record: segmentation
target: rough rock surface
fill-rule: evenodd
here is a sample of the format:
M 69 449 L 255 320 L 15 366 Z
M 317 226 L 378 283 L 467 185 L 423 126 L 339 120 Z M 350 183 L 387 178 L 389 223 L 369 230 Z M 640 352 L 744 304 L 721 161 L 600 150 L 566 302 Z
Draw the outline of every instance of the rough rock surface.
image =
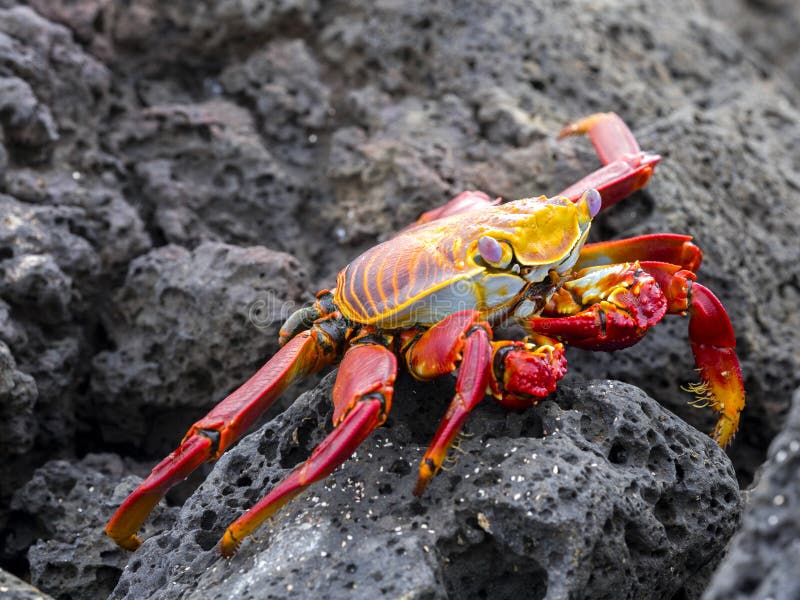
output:
M 800 579 L 796 576 L 800 570 L 800 389 L 794 393 L 793 406 L 784 429 L 770 445 L 768 458 L 758 476 L 757 482 L 746 498 L 746 508 L 740 532 L 732 539 L 728 553 L 712 581 L 704 600 L 759 598 L 788 599 L 800 597 Z
M 261 247 L 239 247 L 207 241 L 192 251 L 176 245 L 163 246 L 132 261 L 124 284 L 115 293 L 103 323 L 116 350 L 101 352 L 95 356 L 91 391 L 94 402 L 91 408 L 99 422 L 102 434 L 109 442 L 143 444 L 153 452 L 168 452 L 175 444 L 174 430 L 179 426 L 186 430 L 190 424 L 251 374 L 277 349 L 277 332 L 283 320 L 307 298 L 308 281 L 297 260 L 288 255 Z
M 18 371 L 9 349 L 4 343 L 0 342 L 0 419 L 4 424 L 4 435 L 0 442 L 0 456 L 4 457 L 23 454 L 30 450 L 33 445 L 36 428 L 36 421 L 34 415 L 34 408 L 37 397 L 37 391 L 34 379 L 29 375 Z
M 479 189 L 507 198 L 559 191 L 599 163 L 586 139 L 554 140 L 564 122 L 597 110 L 615 110 L 631 125 L 643 147 L 665 157 L 647 189 L 595 220 L 594 240 L 666 230 L 693 235 L 707 257 L 699 276 L 725 303 L 735 325 L 748 398 L 740 433 L 729 452 L 741 484 L 749 482 L 783 424 L 800 372 L 794 332 L 798 330 L 800 144 L 798 6 L 790 0 L 679 0 L 659 4 L 644 0 L 403 3 L 219 0 L 160 2 L 156 0 L 0 0 L 0 566 L 24 579 L 48 575 L 61 558 L 76 569 L 57 571 L 55 596 L 109 590 L 121 564 L 76 547 L 78 530 L 96 533 L 134 479 L 126 479 L 91 526 L 54 513 L 61 525 L 21 531 L 10 500 L 39 467 L 61 458 L 77 476 L 94 477 L 98 467 L 81 459 L 90 453 L 114 451 L 150 466 L 178 441 L 189 423 L 246 376 L 275 349 L 276 303 L 305 301 L 354 256 L 462 189 Z M 664 322 L 636 348 L 607 355 L 569 351 L 571 383 L 613 377 L 635 385 L 702 431 L 712 427 L 709 413 L 688 408 L 682 386 L 694 376 L 683 320 Z M 513 554 L 488 544 L 464 553 L 409 544 L 404 559 L 453 594 L 461 589 L 442 564 L 467 571 L 514 572 Z M 705 578 L 694 574 L 680 585 L 669 572 L 650 576 L 694 598 Z M 451 392 L 410 385 L 405 392 L 436 403 Z M 107 477 L 142 471 L 126 463 Z M 639 584 L 626 580 L 618 589 L 633 590 Z M 384 552 L 378 543 L 357 552 Z M 168 498 L 178 504 L 185 489 Z
M 36 588 L 28 584 L 2 569 L 0 569 L 0 593 L 9 598 L 16 600 L 50 600 L 52 597 L 43 593 Z
M 487 402 L 474 412 L 455 464 L 436 478 L 419 501 L 411 495 L 419 462 L 450 393 L 450 382 L 439 383 L 436 395 L 410 393 L 417 387 L 402 379 L 390 420 L 346 463 L 322 484 L 307 490 L 253 538 L 245 541 L 233 560 L 223 559 L 214 548 L 226 525 L 259 498 L 319 442 L 330 420 L 331 375 L 282 414 L 227 453 L 180 511 L 175 527 L 146 541 L 131 560 L 112 598 L 170 598 L 201 589 L 204 597 L 281 597 L 293 589 L 303 596 L 332 597 L 351 592 L 357 597 L 525 597 L 670 598 L 701 568 L 717 561 L 739 518 L 740 502 L 736 477 L 724 454 L 710 439 L 672 415 L 637 389 L 614 381 L 564 387 L 536 410 L 515 414 Z
M 91 454 L 76 462 L 61 460 L 50 461 L 36 471 L 28 483 L 16 492 L 11 502 L 10 534 L 5 539 L 6 550 L 31 547 L 28 553 L 31 581 L 39 588 L 57 598 L 102 598 L 110 593 L 128 559 L 127 552 L 120 549 L 103 534 L 102 527 L 105 517 L 132 489 L 137 480 L 132 475 L 120 481 L 132 467 L 113 454 Z M 172 520 L 170 510 L 159 508 L 154 516 L 153 527 L 167 526 Z
M 195 246 L 202 240 L 217 240 L 246 245 L 264 244 L 276 249 L 287 249 L 302 255 L 303 246 L 296 214 L 303 195 L 311 193 L 306 183 L 281 164 L 258 136 L 252 115 L 241 107 L 221 99 L 198 104 L 174 103 L 153 105 L 122 120 L 110 137 L 115 149 L 133 169 L 136 190 L 131 194 L 142 213 L 149 216 L 156 235 L 171 243 Z

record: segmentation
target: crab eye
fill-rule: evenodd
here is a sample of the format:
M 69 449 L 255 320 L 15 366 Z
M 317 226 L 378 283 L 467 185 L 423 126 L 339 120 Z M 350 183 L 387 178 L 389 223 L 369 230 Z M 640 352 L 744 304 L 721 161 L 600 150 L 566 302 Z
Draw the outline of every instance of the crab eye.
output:
M 600 194 L 597 190 L 592 188 L 583 193 L 582 200 L 586 202 L 590 216 L 593 218 L 599 213 L 602 207 L 602 198 Z
M 504 268 L 510 264 L 512 256 L 511 248 L 505 243 L 502 244 L 490 236 L 482 236 L 478 241 L 477 246 L 480 257 L 488 264 L 494 267 L 500 268 Z

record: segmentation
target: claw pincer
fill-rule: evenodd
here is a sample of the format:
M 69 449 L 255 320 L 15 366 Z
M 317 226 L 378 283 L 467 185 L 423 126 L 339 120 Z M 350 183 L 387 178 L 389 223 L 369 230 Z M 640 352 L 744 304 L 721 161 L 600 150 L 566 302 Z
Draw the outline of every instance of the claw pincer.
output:
M 302 464 L 224 531 L 219 548 L 223 555 L 231 557 L 245 537 L 308 486 L 331 474 L 387 417 L 392 404 L 399 359 L 414 377 L 424 381 L 457 371 L 454 395 L 420 465 L 415 494 L 420 496 L 440 468 L 473 409 L 489 394 L 508 408 L 529 408 L 553 390 L 566 372 L 565 345 L 608 351 L 633 345 L 667 314 L 689 315 L 689 337 L 701 381 L 687 388 L 720 416 L 712 435 L 722 447 L 734 437 L 744 403 L 744 389 L 731 322 L 717 297 L 694 280 L 703 255 L 687 235 L 655 234 L 586 245 L 592 219 L 602 210 L 644 186 L 661 157 L 641 151 L 631 132 L 615 113 L 601 113 L 566 126 L 561 136 L 587 132 L 604 166 L 552 198 L 528 198 L 502 204 L 483 193 L 469 190 L 427 213 L 395 237 L 363 253 L 339 273 L 335 290 L 320 292 L 313 305 L 296 311 L 280 329 L 280 349 L 257 373 L 191 427 L 178 449 L 162 461 L 123 503 L 106 526 L 106 533 L 123 548 L 134 550 L 142 543 L 136 533 L 164 493 L 204 462 L 216 459 L 247 431 L 289 385 L 329 365 L 340 364 L 333 392 L 333 430 Z M 522 340 L 494 340 L 493 330 L 507 321 L 520 325 L 527 335 Z

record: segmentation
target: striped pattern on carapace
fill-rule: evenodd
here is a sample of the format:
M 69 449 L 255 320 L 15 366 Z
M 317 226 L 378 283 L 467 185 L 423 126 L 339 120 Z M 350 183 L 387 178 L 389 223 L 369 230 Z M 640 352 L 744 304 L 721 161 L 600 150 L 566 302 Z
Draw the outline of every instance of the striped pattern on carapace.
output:
M 431 307 L 438 299 L 443 306 L 455 298 L 474 304 L 454 306 L 452 312 L 470 308 L 491 312 L 510 300 L 519 300 L 518 292 L 527 282 L 518 275 L 512 276 L 507 268 L 502 282 L 491 276 L 492 270 L 478 259 L 477 243 L 483 235 L 511 245 L 516 263 L 525 269 L 533 268 L 543 276 L 566 258 L 585 237 L 590 218 L 582 208 L 566 199 L 538 197 L 520 200 L 483 210 L 478 219 L 470 212 L 439 219 L 405 231 L 392 239 L 365 252 L 338 274 L 335 301 L 343 316 L 355 322 L 393 329 L 434 322 L 442 315 Z M 424 310 L 417 307 L 426 301 L 428 305 Z M 453 291 L 460 281 L 462 289 Z

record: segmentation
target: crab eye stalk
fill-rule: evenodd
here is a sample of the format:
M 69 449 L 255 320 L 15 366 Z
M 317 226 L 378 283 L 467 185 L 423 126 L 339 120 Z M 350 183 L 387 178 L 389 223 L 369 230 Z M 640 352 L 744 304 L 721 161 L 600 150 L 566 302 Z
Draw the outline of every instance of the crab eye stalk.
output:
M 478 252 L 482 260 L 487 264 L 493 267 L 502 269 L 508 266 L 511 262 L 513 256 L 513 252 L 508 244 L 504 242 L 502 243 L 489 236 L 482 236 L 477 243 Z

